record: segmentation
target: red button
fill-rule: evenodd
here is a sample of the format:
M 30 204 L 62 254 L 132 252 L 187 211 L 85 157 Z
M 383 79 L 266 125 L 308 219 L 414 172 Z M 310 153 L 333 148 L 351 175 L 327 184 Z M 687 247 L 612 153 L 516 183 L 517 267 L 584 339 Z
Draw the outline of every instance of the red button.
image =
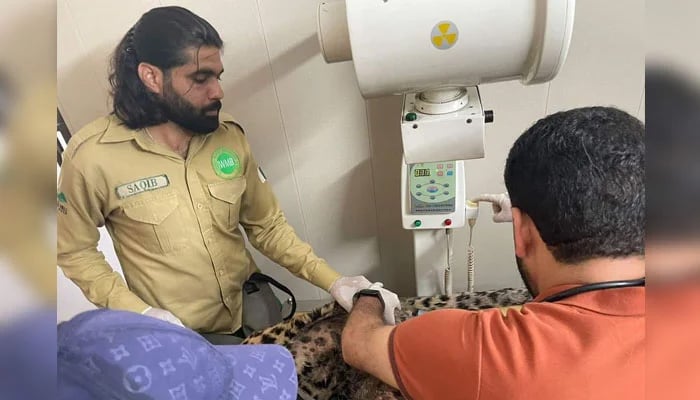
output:
M 447 164 L 448 169 L 449 168 L 453 168 L 455 166 L 452 164 Z
M 451 226 L 452 222 L 452 220 L 450 219 L 446 219 L 444 222 L 445 225 L 447 226 Z
M 438 169 L 443 169 L 444 167 L 444 165 L 443 164 L 439 164 L 437 165 Z
M 443 171 L 438 171 L 437 175 L 439 176 L 443 176 L 444 175 Z

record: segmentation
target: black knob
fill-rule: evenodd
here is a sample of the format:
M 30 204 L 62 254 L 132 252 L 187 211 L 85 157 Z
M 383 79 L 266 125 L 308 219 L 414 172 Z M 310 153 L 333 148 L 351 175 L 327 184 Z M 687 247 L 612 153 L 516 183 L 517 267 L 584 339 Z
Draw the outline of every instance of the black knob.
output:
M 484 112 L 485 122 L 486 123 L 492 123 L 494 120 L 494 114 L 493 110 L 488 110 Z

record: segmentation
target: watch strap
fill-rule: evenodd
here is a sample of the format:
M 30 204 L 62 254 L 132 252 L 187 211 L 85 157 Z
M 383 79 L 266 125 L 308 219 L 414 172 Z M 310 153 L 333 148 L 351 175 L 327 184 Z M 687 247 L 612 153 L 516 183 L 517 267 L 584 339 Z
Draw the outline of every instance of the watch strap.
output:
M 375 289 L 371 289 L 367 288 L 368 289 L 364 289 L 357 291 L 353 297 L 353 306 L 361 296 L 370 296 L 375 297 L 381 302 L 382 308 L 386 307 L 380 291 Z

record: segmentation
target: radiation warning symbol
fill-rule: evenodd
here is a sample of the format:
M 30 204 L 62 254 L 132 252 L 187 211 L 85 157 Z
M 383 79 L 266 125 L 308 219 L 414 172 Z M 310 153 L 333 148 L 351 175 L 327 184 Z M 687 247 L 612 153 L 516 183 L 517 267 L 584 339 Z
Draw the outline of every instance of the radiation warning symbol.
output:
M 432 30 L 431 37 L 433 46 L 438 49 L 445 50 L 452 48 L 458 40 L 459 34 L 458 30 L 455 24 L 450 21 L 442 21 L 437 23 Z

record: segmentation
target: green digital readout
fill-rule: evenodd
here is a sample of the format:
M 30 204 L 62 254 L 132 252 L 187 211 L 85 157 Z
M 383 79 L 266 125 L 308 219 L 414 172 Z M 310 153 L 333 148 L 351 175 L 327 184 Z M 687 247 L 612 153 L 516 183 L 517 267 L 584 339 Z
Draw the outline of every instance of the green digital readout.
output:
M 427 177 L 431 176 L 431 170 L 429 169 L 415 169 L 414 172 L 414 176 L 417 177 Z

